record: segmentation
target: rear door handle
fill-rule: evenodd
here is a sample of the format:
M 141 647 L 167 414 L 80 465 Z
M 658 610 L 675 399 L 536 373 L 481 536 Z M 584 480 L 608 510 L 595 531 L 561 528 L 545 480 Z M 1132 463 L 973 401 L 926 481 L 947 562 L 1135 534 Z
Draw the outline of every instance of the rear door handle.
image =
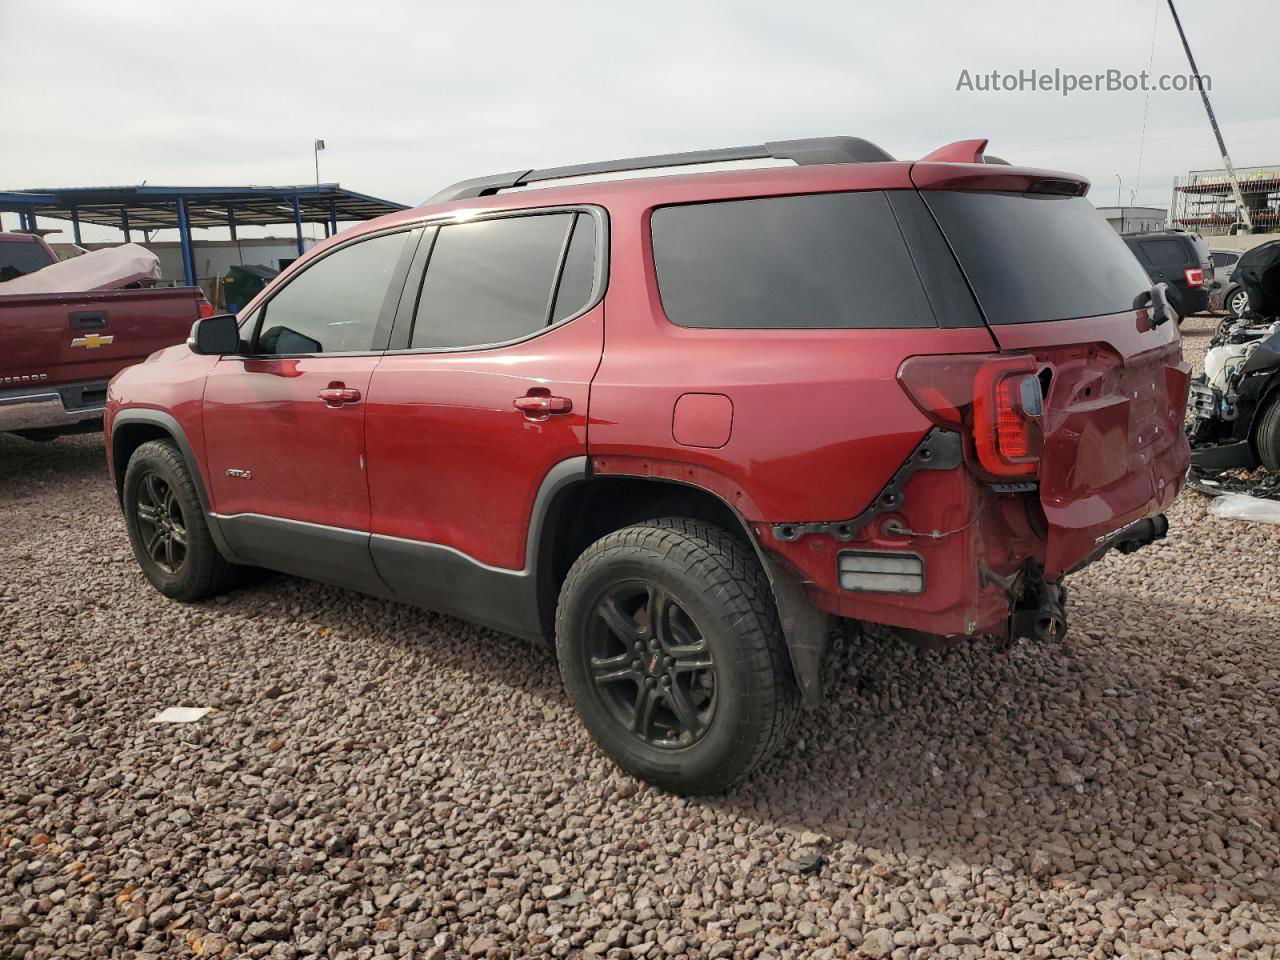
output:
M 543 420 L 552 415 L 560 415 L 572 412 L 573 406 L 571 398 L 552 396 L 547 392 L 531 392 L 527 395 L 513 399 L 513 406 L 524 413 L 529 419 Z
M 328 387 L 320 390 L 317 395 L 328 406 L 337 408 L 349 403 L 354 403 L 359 401 L 361 397 L 360 390 L 332 384 Z

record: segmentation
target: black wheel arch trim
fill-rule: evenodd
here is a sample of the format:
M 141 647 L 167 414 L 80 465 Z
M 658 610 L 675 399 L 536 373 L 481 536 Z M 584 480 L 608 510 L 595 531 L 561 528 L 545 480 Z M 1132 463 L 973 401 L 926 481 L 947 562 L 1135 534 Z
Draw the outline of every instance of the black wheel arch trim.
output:
M 112 420 L 110 454 L 114 464 L 116 435 L 120 427 L 133 424 L 143 424 L 161 429 L 174 441 L 188 468 L 211 536 L 218 550 L 227 560 L 235 562 L 236 558 L 228 543 L 213 511 L 198 459 L 184 429 L 174 416 L 166 412 L 149 408 L 127 408 L 117 412 Z M 124 475 L 128 462 L 126 458 L 118 469 L 114 469 L 117 494 L 123 508 Z

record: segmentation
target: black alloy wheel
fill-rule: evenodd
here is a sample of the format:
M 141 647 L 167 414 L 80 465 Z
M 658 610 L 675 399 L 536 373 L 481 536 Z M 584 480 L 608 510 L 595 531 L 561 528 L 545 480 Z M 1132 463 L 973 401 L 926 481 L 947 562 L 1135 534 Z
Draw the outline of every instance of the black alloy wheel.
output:
M 614 716 L 642 742 L 661 749 L 682 749 L 703 738 L 714 719 L 717 702 L 716 669 L 710 647 L 690 615 L 665 588 L 651 582 L 628 580 L 609 589 L 596 604 L 589 643 L 584 645 L 590 673 L 597 695 Z
M 166 574 L 177 575 L 186 559 L 188 538 L 183 510 L 173 486 L 156 472 L 147 472 L 141 479 L 137 492 L 136 515 L 143 548 L 149 558 Z

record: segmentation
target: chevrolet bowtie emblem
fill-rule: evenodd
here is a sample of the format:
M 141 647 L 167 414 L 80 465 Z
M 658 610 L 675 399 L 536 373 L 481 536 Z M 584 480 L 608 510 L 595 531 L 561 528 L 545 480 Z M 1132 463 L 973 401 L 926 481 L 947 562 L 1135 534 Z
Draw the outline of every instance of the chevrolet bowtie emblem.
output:
M 104 335 L 91 334 L 85 336 L 74 338 L 71 342 L 71 347 L 83 347 L 87 349 L 94 349 L 112 344 L 114 339 L 114 335 Z

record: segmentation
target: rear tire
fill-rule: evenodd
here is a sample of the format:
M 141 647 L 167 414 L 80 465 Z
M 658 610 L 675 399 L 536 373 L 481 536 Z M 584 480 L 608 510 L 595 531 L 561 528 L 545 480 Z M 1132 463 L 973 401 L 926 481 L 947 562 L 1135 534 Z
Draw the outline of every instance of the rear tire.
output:
M 557 653 L 566 688 L 584 724 L 602 750 L 627 772 L 673 792 L 692 795 L 721 792 L 751 772 L 783 743 L 798 718 L 799 699 L 769 584 L 751 548 L 718 527 L 690 518 L 650 520 L 609 534 L 592 545 L 575 561 L 562 587 L 557 614 Z
M 1255 440 L 1260 462 L 1269 470 L 1280 472 L 1280 394 L 1275 394 L 1259 419 Z
M 188 465 L 176 447 L 166 440 L 153 440 L 139 446 L 130 457 L 123 482 L 123 508 L 131 546 L 143 573 L 157 590 L 169 598 L 188 602 L 204 599 L 225 591 L 235 580 L 236 568 L 222 557 L 211 537 Z

